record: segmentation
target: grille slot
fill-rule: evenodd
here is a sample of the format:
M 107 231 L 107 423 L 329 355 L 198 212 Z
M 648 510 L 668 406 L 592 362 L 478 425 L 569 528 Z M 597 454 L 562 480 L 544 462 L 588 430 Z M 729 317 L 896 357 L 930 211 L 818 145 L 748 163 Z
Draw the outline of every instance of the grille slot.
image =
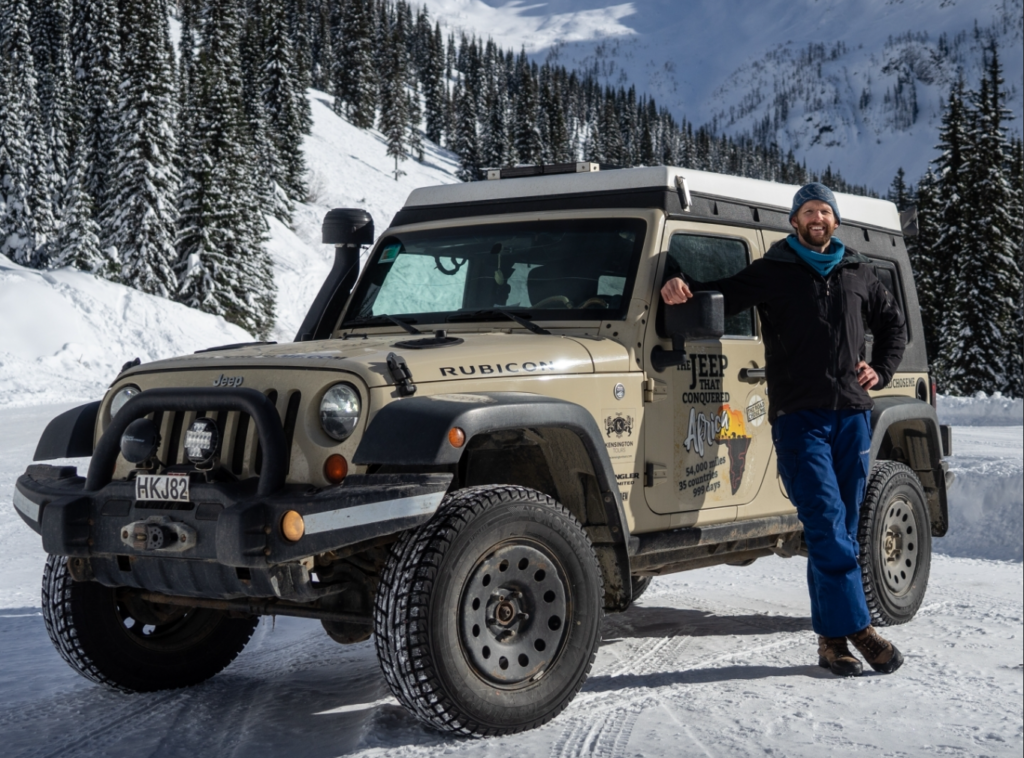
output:
M 301 399 L 301 393 L 298 389 L 291 393 L 289 398 L 284 423 L 284 429 L 286 449 L 288 452 L 288 460 L 286 463 L 286 473 L 290 473 L 290 466 L 292 445 Z

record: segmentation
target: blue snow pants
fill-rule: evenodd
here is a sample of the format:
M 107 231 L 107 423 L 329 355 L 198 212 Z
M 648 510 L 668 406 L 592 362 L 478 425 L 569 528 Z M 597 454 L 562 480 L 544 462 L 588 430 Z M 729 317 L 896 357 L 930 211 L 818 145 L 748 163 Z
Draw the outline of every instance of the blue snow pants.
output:
M 802 523 L 809 554 L 807 573 L 814 632 L 827 637 L 842 637 L 860 631 L 871 623 L 863 589 L 857 535 L 859 510 L 864 494 L 870 463 L 870 411 L 840 410 L 805 410 L 785 414 L 777 418 L 772 428 L 780 477 Z

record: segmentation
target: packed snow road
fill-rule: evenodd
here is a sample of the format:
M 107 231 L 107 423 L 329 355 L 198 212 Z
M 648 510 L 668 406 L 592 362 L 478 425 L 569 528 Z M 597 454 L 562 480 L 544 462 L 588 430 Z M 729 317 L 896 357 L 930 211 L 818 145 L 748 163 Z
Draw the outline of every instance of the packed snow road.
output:
M 590 679 L 566 712 L 545 727 L 519 736 L 482 740 L 454 739 L 424 728 L 390 698 L 369 643 L 344 647 L 330 641 L 317 622 L 294 619 L 263 620 L 245 651 L 223 674 L 190 690 L 130 696 L 110 692 L 79 677 L 59 658 L 46 635 L 39 609 L 39 582 L 44 556 L 37 537 L 20 521 L 10 504 L 14 480 L 29 461 L 41 428 L 65 406 L 0 409 L 0 731 L 6 756 L 339 756 L 571 756 L 924 755 L 1020 755 L 1024 739 L 1022 669 L 1021 471 L 1022 427 L 958 427 L 955 466 L 961 477 L 951 494 L 952 529 L 969 528 L 971 535 L 953 543 L 952 555 L 996 556 L 1008 561 L 934 555 L 929 595 L 914 622 L 888 631 L 907 659 L 898 674 L 839 681 L 817 666 L 801 559 L 763 559 L 746 568 L 720 567 L 658 579 L 628 613 L 606 617 L 603 643 Z

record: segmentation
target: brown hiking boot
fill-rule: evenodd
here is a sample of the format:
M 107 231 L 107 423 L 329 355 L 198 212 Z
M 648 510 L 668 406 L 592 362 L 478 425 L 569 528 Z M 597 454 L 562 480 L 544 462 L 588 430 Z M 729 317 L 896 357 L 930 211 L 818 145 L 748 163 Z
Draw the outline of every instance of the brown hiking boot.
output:
M 882 673 L 893 673 L 903 664 L 903 657 L 899 650 L 890 642 L 881 637 L 871 625 L 863 630 L 847 637 L 875 671 Z
M 846 637 L 833 638 L 818 636 L 819 667 L 830 669 L 834 675 L 846 677 L 860 676 L 863 670 L 861 662 L 851 653 L 847 645 Z

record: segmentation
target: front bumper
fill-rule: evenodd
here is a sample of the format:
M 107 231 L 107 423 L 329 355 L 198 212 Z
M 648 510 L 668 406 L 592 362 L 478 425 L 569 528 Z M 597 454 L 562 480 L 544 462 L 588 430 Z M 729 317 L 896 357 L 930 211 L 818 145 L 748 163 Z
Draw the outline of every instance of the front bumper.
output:
M 317 490 L 301 485 L 288 485 L 269 495 L 258 493 L 256 482 L 206 483 L 195 477 L 190 485 L 192 503 L 155 508 L 156 503 L 135 501 L 134 482 L 111 481 L 95 491 L 86 491 L 86 480 L 71 466 L 31 465 L 15 484 L 14 504 L 20 516 L 41 536 L 47 553 L 87 560 L 90 577 L 109 586 L 132 586 L 173 595 L 216 598 L 271 597 L 308 601 L 321 596 L 309 572 L 308 557 L 368 542 L 418 526 L 431 518 L 451 482 L 452 474 L 386 474 L 349 476 L 342 484 Z M 187 529 L 196 537 L 187 549 L 145 549 L 126 545 L 121 534 L 130 524 L 155 519 Z M 280 532 L 281 519 L 289 509 L 299 512 L 307 523 L 305 536 L 290 543 Z

